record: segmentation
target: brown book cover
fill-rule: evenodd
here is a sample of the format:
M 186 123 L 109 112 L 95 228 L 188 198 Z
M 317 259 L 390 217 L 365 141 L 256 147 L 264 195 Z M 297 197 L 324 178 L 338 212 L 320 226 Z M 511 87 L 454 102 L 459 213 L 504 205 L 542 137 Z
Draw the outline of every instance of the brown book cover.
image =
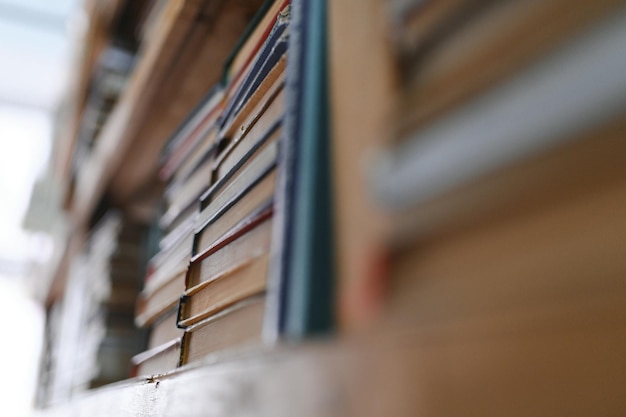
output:
M 209 354 L 230 349 L 261 345 L 262 341 L 263 319 L 265 304 L 265 296 L 257 296 L 245 300 L 186 329 L 183 339 L 181 351 L 181 365 L 196 361 Z
M 178 228 L 191 216 L 197 214 L 197 206 L 196 202 L 193 202 L 186 207 L 170 206 L 167 210 L 161 217 L 159 220 L 159 227 L 161 228 L 164 235 L 171 233 Z
M 161 315 L 153 324 L 150 330 L 150 334 L 148 342 L 148 349 L 152 349 L 176 338 L 180 338 L 182 335 L 182 330 L 177 327 L 177 314 L 178 308 L 175 306 Z
M 146 286 L 154 285 L 151 282 L 157 282 L 161 279 L 163 274 L 168 275 L 174 264 L 178 270 L 180 263 L 189 258 L 189 249 L 191 246 L 193 232 L 197 215 L 197 210 L 192 216 L 188 217 L 185 224 L 180 224 L 178 230 L 172 231 L 168 237 L 167 241 L 163 240 L 161 249 L 149 262 L 149 270 L 151 271 L 146 277 Z
M 210 206 L 206 208 L 216 210 L 210 215 L 204 227 L 196 233 L 194 247 L 196 252 L 202 252 L 244 219 L 248 217 L 257 209 L 265 203 L 273 198 L 276 180 L 276 170 L 272 168 L 265 172 L 250 185 L 251 188 L 244 188 L 230 200 L 220 207 L 214 207 Z
M 241 262 L 241 258 L 248 255 L 258 253 L 259 248 L 269 247 L 271 240 L 271 222 L 266 222 L 273 217 L 273 200 L 269 200 L 204 250 L 192 258 L 186 277 L 186 289 L 198 284 L 201 279 L 210 279 L 212 267 L 222 268 L 229 265 L 234 266 L 237 261 Z M 250 243 L 245 242 L 250 239 Z
M 196 219 L 198 214 L 197 210 L 184 213 L 184 217 L 180 219 L 175 228 L 166 233 L 163 233 L 159 241 L 159 254 L 154 256 L 153 259 L 159 257 L 162 252 L 166 252 L 177 244 L 187 235 L 192 231 L 195 226 Z
M 264 174 L 278 164 L 278 158 L 279 138 L 282 133 L 282 123 L 277 121 L 259 140 L 253 147 L 239 162 L 234 168 L 217 182 L 212 185 L 201 197 L 200 202 L 201 211 L 196 218 L 195 231 L 202 229 L 210 218 L 216 211 L 244 189 L 248 188 Z
M 181 347 L 181 338 L 179 337 L 134 356 L 131 361 L 133 368 L 133 372 L 134 376 L 142 376 L 146 377 L 164 374 L 177 368 L 180 361 Z
M 142 291 L 137 300 L 135 318 L 136 324 L 140 327 L 144 327 L 151 324 L 162 314 L 176 305 L 185 288 L 185 282 L 186 268 L 174 274 L 168 279 L 160 285 L 148 291 Z
M 187 290 L 181 299 L 178 326 L 187 327 L 200 321 L 250 296 L 263 292 L 266 287 L 268 261 L 269 253 L 264 253 L 237 265 L 226 273 L 215 277 Z
M 336 286 L 338 318 L 338 328 L 342 331 L 348 331 L 365 324 L 382 310 L 385 298 L 381 286 L 385 282 L 384 265 L 385 240 L 387 217 L 372 201 L 369 176 L 364 175 L 364 168 L 372 159 L 372 149 L 376 149 L 387 140 L 390 117 L 397 92 L 396 65 L 390 46 L 385 2 L 377 0 L 361 0 L 357 8 L 345 2 L 328 2 L 329 48 L 329 62 L 331 125 L 331 136 L 334 200 L 334 231 L 336 242 L 337 281 Z

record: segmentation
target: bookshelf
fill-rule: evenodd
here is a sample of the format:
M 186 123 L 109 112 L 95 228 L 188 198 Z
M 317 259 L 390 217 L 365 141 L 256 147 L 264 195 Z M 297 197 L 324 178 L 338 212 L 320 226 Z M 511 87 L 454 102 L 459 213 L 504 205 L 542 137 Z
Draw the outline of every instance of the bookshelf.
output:
M 492 2 L 442 0 L 427 7 L 405 0 L 293 0 L 288 13 L 281 9 L 272 29 L 289 27 L 287 56 L 257 82 L 260 92 L 241 101 L 255 108 L 238 119 L 216 104 L 237 95 L 228 88 L 208 96 L 206 92 L 222 78 L 236 85 L 237 75 L 223 76 L 223 64 L 263 1 L 170 0 L 161 2 L 126 86 L 67 198 L 74 225 L 48 300 L 62 297 L 69 262 L 86 246 L 89 225 L 104 195 L 135 221 L 154 217 L 162 195 L 169 199 L 188 184 L 170 173 L 165 186 L 157 177 L 159 167 L 185 165 L 160 156 L 170 136 L 184 144 L 185 130 L 194 131 L 218 107 L 226 120 L 214 135 L 224 141 L 211 152 L 210 182 L 198 199 L 200 208 L 193 219 L 184 271 L 172 268 L 181 285 L 163 290 L 182 296 L 174 317 L 171 300 L 134 320 L 153 331 L 168 313 L 181 329 L 178 344 L 156 343 L 147 350 L 137 366 L 173 347 L 179 367 L 83 392 L 69 402 L 36 412 L 40 416 L 82 415 L 229 416 L 272 415 L 340 416 L 422 415 L 435 416 L 622 415 L 626 382 L 626 299 L 624 249 L 626 230 L 623 214 L 626 179 L 623 112 L 626 108 L 625 59 L 619 52 L 626 26 L 624 1 L 606 0 L 573 7 L 563 0 Z M 235 313 L 248 306 L 228 283 L 235 279 L 254 288 L 244 301 L 263 303 L 263 339 L 256 347 L 228 345 L 231 330 L 260 319 L 237 321 Z M 262 250 L 236 266 L 223 248 L 246 252 L 232 242 L 261 229 L 265 224 Z M 264 116 L 266 129 L 248 149 L 240 145 Z M 89 79 L 93 64 L 83 63 L 79 80 Z M 85 81 L 80 81 L 76 101 L 85 105 Z M 217 303 L 211 290 L 237 295 Z M 200 351 L 188 364 L 190 342 Z M 257 173 L 245 192 L 235 193 L 250 177 Z M 160 265 L 167 265 L 168 251 L 161 249 Z M 160 288 L 155 291 L 140 294 L 146 304 Z M 230 223 L 215 223 L 230 210 Z M 210 350 L 223 339 L 230 348 Z M 99 39 L 94 27 L 86 42 Z M 280 32 L 272 45 L 285 45 Z M 256 268 L 270 271 L 259 280 Z

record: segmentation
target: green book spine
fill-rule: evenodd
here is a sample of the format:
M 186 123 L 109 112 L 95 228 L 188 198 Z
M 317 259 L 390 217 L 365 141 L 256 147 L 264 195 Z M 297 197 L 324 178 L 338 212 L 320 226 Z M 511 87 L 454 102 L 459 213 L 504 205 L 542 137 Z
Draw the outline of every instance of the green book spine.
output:
M 292 113 L 294 129 L 289 133 L 293 134 L 294 154 L 293 177 L 289 234 L 287 243 L 290 247 L 286 270 L 285 305 L 283 324 L 283 333 L 288 339 L 328 333 L 332 328 L 334 321 L 334 281 L 331 162 L 328 94 L 326 0 L 300 0 L 293 2 L 295 13 L 299 13 L 299 27 L 292 29 L 299 32 L 299 68 L 295 68 L 295 82 L 291 82 L 298 110 Z

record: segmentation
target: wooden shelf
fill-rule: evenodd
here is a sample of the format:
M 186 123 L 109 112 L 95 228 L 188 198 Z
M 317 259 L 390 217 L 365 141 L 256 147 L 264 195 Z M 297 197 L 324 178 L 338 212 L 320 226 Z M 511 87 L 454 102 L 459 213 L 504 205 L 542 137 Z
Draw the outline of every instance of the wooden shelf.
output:
M 562 327 L 562 310 L 544 323 L 535 322 L 512 317 L 471 320 L 416 330 L 409 333 L 382 334 L 367 341 L 333 342 L 280 347 L 272 350 L 242 353 L 228 357 L 211 356 L 198 365 L 185 367 L 165 376 L 127 381 L 95 390 L 66 405 L 39 412 L 40 417 L 68 416 L 230 416 L 409 416 L 528 416 L 532 415 L 619 416 L 626 406 L 623 388 L 626 384 L 626 362 L 621 354 L 626 347 L 620 325 L 597 327 L 593 337 L 589 337 L 588 324 L 581 322 Z M 598 317 L 612 311 L 606 302 L 596 311 Z

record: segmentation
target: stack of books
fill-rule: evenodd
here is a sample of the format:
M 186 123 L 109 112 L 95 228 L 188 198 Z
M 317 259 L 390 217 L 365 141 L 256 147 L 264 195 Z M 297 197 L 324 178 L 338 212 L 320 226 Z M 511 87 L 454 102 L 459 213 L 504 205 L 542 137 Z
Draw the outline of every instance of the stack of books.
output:
M 145 258 L 144 243 L 146 228 L 114 213 L 109 213 L 93 231 L 88 247 L 89 255 L 88 269 L 89 287 L 97 303 L 85 307 L 94 309 L 93 314 L 87 314 L 88 328 L 83 336 L 91 334 L 96 341 L 100 335 L 104 337 L 97 344 L 97 374 L 90 380 L 89 389 L 127 378 L 129 374 L 129 360 L 145 347 L 145 332 L 138 330 L 134 325 L 134 304 L 140 290 Z M 100 333 L 99 327 L 104 329 L 104 335 Z
M 53 371 L 53 388 L 50 401 L 61 401 L 85 390 L 127 378 L 130 374 L 129 359 L 145 348 L 146 334 L 134 327 L 134 304 L 140 289 L 143 272 L 145 227 L 132 222 L 113 212 L 109 212 L 93 229 L 85 252 L 72 266 L 68 284 L 68 291 L 64 300 L 62 317 L 58 330 L 58 345 L 53 347 L 58 357 Z
M 290 15 L 287 1 L 276 1 L 255 20 L 255 26 L 226 67 L 224 103 L 218 130 L 220 149 L 213 159 L 210 188 L 201 196 L 200 209 L 195 225 L 192 257 L 179 310 L 179 326 L 185 329 L 181 359 L 182 364 L 192 361 L 209 353 L 229 348 L 261 342 L 266 300 L 265 296 L 272 240 L 273 218 L 279 148 L 284 111 L 284 76 Z
M 214 89 L 175 135 L 163 153 L 162 176 L 167 183 L 164 199 L 164 212 L 158 221 L 162 236 L 159 241 L 157 254 L 151 259 L 143 290 L 137 302 L 136 321 L 138 326 L 151 328 L 148 351 L 133 359 L 139 375 L 165 372 L 177 367 L 182 333 L 176 326 L 176 313 L 179 299 L 183 291 L 193 238 L 193 231 L 197 215 L 197 202 L 200 195 L 209 185 L 212 167 L 212 158 L 217 149 L 216 130 L 217 117 L 220 113 L 222 93 L 220 89 Z
M 274 230 L 273 217 L 284 106 L 284 84 L 290 15 L 288 0 L 265 2 L 227 62 L 221 84 L 213 88 L 175 133 L 165 149 L 160 174 L 168 183 L 164 197 L 165 209 L 159 223 L 164 232 L 159 252 L 152 260 L 144 289 L 137 305 L 137 325 L 153 327 L 148 351 L 135 357 L 134 362 L 140 375 L 162 373 L 212 352 L 261 342 L 266 306 L 266 290 Z

